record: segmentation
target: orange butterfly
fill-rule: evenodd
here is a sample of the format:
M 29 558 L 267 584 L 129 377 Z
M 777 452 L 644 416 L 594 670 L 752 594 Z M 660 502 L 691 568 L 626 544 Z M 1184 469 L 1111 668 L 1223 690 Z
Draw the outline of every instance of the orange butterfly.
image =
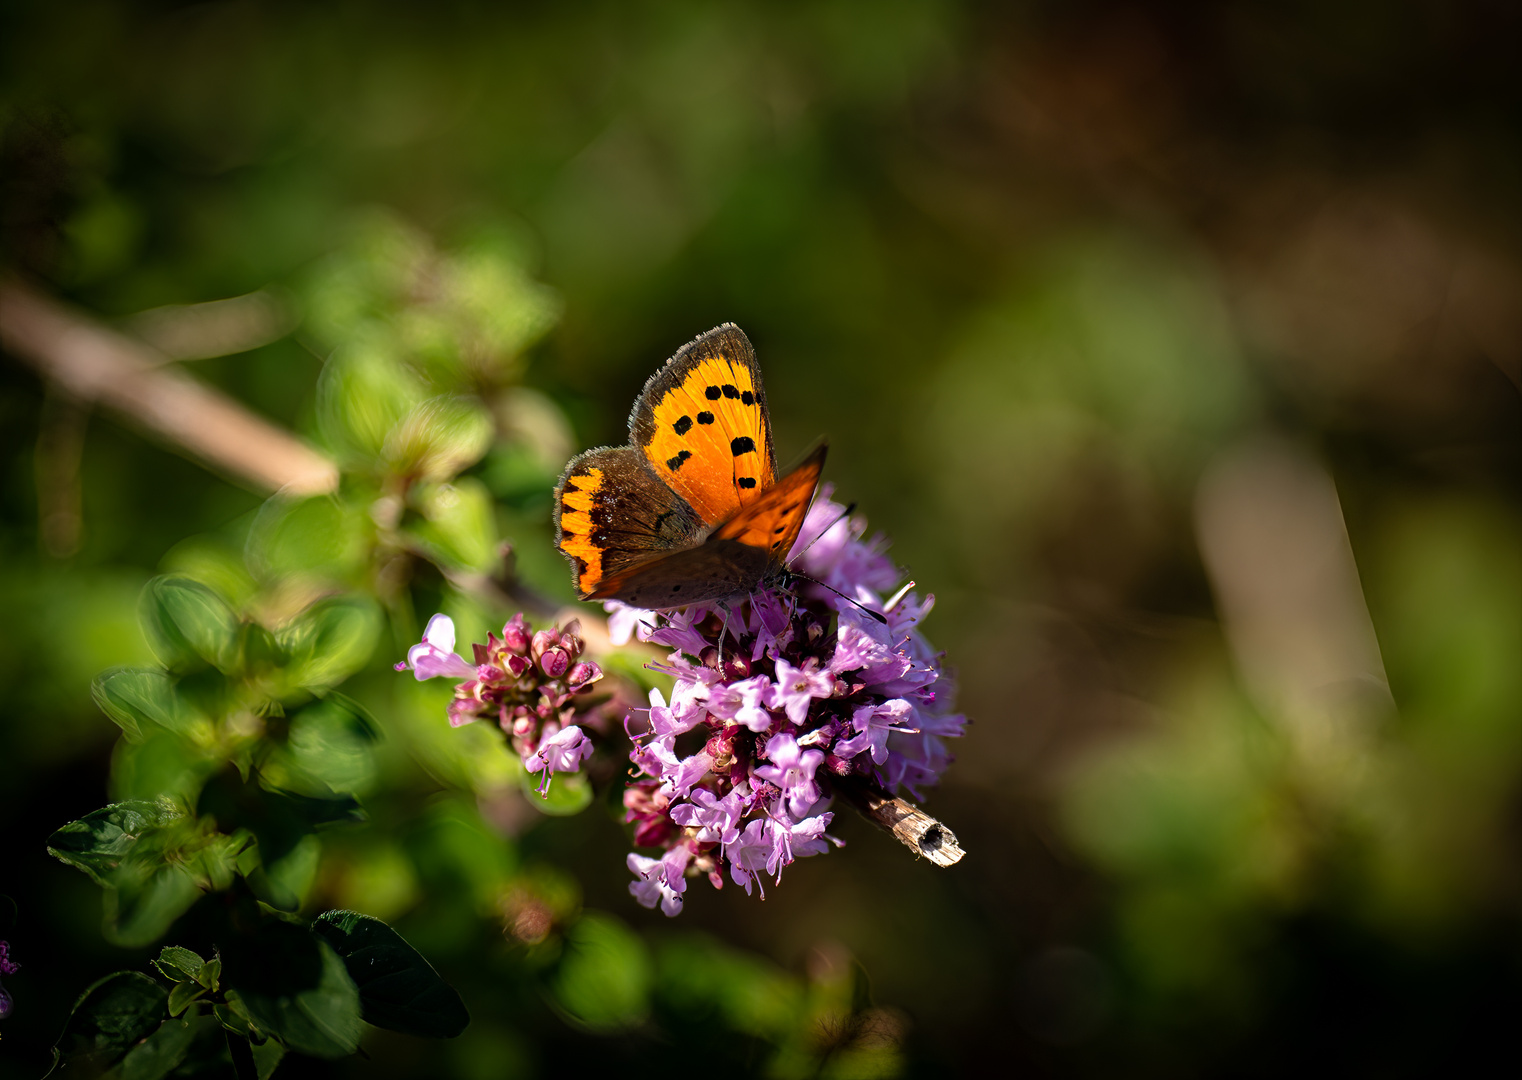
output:
M 738 327 L 725 323 L 684 346 L 646 383 L 629 416 L 630 446 L 592 449 L 570 461 L 556 491 L 557 545 L 571 563 L 574 584 L 582 600 L 617 599 L 641 608 L 660 609 L 739 596 L 777 578 L 804 522 L 828 449 L 822 442 L 791 472 L 777 481 L 771 430 L 760 371 L 750 342 Z

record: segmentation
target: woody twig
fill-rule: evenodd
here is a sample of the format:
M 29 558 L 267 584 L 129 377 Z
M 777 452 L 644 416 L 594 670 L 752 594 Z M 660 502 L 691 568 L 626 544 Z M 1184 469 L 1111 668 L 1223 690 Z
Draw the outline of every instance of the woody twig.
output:
M 211 465 L 262 490 L 309 496 L 337 490 L 338 468 L 323 455 L 216 390 L 184 374 L 158 351 L 108 328 L 13 278 L 0 279 L 0 343 L 8 352 L 31 365 L 78 402 L 100 404 L 149 429 Z
M 959 862 L 965 854 L 953 832 L 943 824 L 908 801 L 888 794 L 868 782 L 856 777 L 847 777 L 834 780 L 835 790 L 840 794 L 871 822 L 889 832 L 908 848 L 938 866 L 947 867 Z

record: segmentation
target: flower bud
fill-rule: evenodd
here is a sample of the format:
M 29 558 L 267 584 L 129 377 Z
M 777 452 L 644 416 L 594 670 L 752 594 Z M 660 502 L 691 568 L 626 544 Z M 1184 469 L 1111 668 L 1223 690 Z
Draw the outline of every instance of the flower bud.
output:
M 569 654 L 562 648 L 557 645 L 545 650 L 538 658 L 540 668 L 549 679 L 557 679 L 566 674 L 571 662 Z
M 572 687 L 578 689 L 602 679 L 603 674 L 596 663 L 588 661 L 580 661 L 570 668 L 565 680 Z
M 536 661 L 549 649 L 559 644 L 559 632 L 552 628 L 538 631 L 533 634 L 529 652 Z
M 511 654 L 505 658 L 508 671 L 516 678 L 520 678 L 531 670 L 532 662 L 527 656 Z
M 503 647 L 510 652 L 521 655 L 528 651 L 530 639 L 527 625 L 522 612 L 518 612 L 508 623 L 504 625 L 502 639 Z

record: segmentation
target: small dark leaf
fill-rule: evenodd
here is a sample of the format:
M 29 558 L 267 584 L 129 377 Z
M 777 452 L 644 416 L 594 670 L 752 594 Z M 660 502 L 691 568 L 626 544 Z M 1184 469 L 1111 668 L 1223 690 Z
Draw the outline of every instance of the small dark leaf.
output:
M 111 876 L 130 852 L 140 837 L 177 815 L 172 808 L 162 803 L 145 801 L 131 801 L 107 806 L 66 825 L 52 834 L 47 841 L 47 850 L 56 858 L 83 871 L 102 886 L 110 886 Z
M 129 948 L 148 945 L 159 939 L 204 893 L 185 867 L 175 864 L 152 865 L 145 859 L 135 861 L 130 869 L 147 871 L 143 874 L 118 874 L 114 886 L 107 889 L 104 900 L 104 935 L 114 944 Z
M 277 1039 L 271 1038 L 261 1043 L 250 1041 L 251 1054 L 256 1068 L 256 1080 L 269 1080 L 284 1056 L 285 1048 Z
M 225 601 L 205 584 L 184 577 L 160 577 L 149 582 L 143 593 L 140 612 L 145 632 L 162 662 L 171 669 L 186 670 L 209 664 L 224 672 L 232 670 L 237 664 L 238 642 L 238 620 Z
M 351 911 L 328 911 L 317 917 L 311 930 L 325 940 L 343 960 L 360 993 L 364 1020 L 374 1025 L 412 1035 L 436 1038 L 454 1038 L 469 1024 L 470 1016 L 457 992 L 437 974 L 425 958 L 388 925 L 378 919 Z
M 126 1054 L 115 1075 L 121 1080 L 162 1080 L 184 1061 L 199 1030 L 209 1023 L 216 1023 L 209 1018 L 191 1018 L 167 1020 L 145 1041 L 135 1046 Z
M 175 985 L 170 992 L 168 1003 L 168 1010 L 171 1016 L 177 1017 L 183 1012 L 205 991 L 196 982 L 183 982 Z
M 165 1019 L 167 992 L 151 978 L 138 972 L 124 971 L 107 976 L 93 984 L 80 996 L 54 1049 L 55 1059 L 70 1060 L 86 1056 L 97 1069 L 109 1065 L 140 1040 L 152 1033 Z
M 262 1032 L 278 1036 L 288 1047 L 319 1057 L 340 1058 L 356 1050 L 361 1029 L 359 994 L 340 957 L 324 942 L 297 925 L 272 920 L 255 933 L 229 943 L 224 950 L 224 980 L 230 1007 L 245 1012 Z
M 166 946 L 153 963 L 165 977 L 176 983 L 191 981 L 198 982 L 205 964 L 202 958 L 192 950 L 177 946 Z

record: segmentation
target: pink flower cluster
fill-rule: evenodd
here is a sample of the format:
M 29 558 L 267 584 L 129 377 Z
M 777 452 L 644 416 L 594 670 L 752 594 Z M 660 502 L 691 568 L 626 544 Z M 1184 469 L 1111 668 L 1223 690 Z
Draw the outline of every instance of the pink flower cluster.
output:
M 481 719 L 496 719 L 530 773 L 542 773 L 540 793 L 545 795 L 553 772 L 576 772 L 595 749 L 576 719 L 579 704 L 576 698 L 604 676 L 597 663 L 579 659 L 584 649 L 577 622 L 533 632 L 521 612 L 504 625 L 501 637 L 491 633 L 486 644 L 473 644 L 474 664 L 453 653 L 456 635 L 453 621 L 442 613 L 432 616 L 422 641 L 409 650 L 407 660 L 395 666 L 398 671 L 411 669 L 419 681 L 440 676 L 465 680 L 457 685 L 447 712 L 451 726 L 460 726 Z
M 917 626 L 934 604 L 903 589 L 885 602 L 882 593 L 896 586 L 902 575 L 882 553 L 880 541 L 863 542 L 861 523 L 850 521 L 825 492 L 811 509 L 793 558 L 794 569 L 829 589 L 795 576 L 787 587 L 759 589 L 730 611 L 703 604 L 661 614 L 608 603 L 615 642 L 631 635 L 673 650 L 658 667 L 676 680 L 671 702 L 652 690 L 648 719 L 630 755 L 640 773 L 625 792 L 626 820 L 633 824 L 635 846 L 662 849 L 658 857 L 630 853 L 631 892 L 640 903 L 674 915 L 680 912 L 688 880 L 702 874 L 718 889 L 725 875 L 748 892 L 798 858 L 826 852 L 832 788 L 846 781 L 919 796 L 921 787 L 934 783 L 951 759 L 942 739 L 962 734 L 965 718 L 951 711 L 952 683 Z

